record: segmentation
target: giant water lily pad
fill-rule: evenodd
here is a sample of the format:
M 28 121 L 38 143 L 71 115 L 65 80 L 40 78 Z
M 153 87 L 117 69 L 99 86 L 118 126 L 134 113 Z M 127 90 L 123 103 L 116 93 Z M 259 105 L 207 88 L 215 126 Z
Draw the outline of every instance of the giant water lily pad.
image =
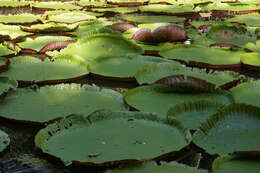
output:
M 256 158 L 241 157 L 235 156 L 221 156 L 223 157 L 219 157 L 213 161 L 213 173 L 243 173 L 247 172 L 252 173 L 258 173 L 260 169 L 260 160 Z
M 138 8 L 132 7 L 116 7 L 112 8 L 92 8 L 93 11 L 98 12 L 109 12 L 107 13 L 111 12 L 124 14 L 131 13 L 138 11 Z
M 227 19 L 228 22 L 236 22 L 243 23 L 249 26 L 255 27 L 259 27 L 260 25 L 260 14 L 256 13 L 250 13 L 252 14 L 247 14 L 235 16 L 234 18 Z
M 52 42 L 63 41 L 72 40 L 72 38 L 71 37 L 61 36 L 39 36 L 41 37 L 37 37 L 33 39 L 32 38 L 28 38 L 23 42 L 17 44 L 22 48 L 30 49 L 34 50 L 39 51 L 46 45 Z
M 181 122 L 184 126 L 185 127 L 194 130 L 198 129 L 201 125 L 203 123 L 211 117 L 211 116 L 222 108 L 224 107 L 224 105 L 220 103 L 209 101 L 199 101 L 195 102 L 187 102 L 180 104 L 177 105 L 169 109 L 168 113 L 167 111 L 167 116 L 173 118 L 174 118 Z
M 79 78 L 84 76 L 89 73 L 87 65 L 75 56 L 67 55 L 63 55 L 65 56 L 60 56 L 53 61 L 46 59 L 43 61 L 37 58 L 29 56 L 20 56 L 10 59 L 10 66 L 9 70 L 0 74 L 0 76 L 9 77 L 10 79 L 28 82 L 36 82 L 40 83 L 57 82 L 67 81 Z
M 83 12 L 65 12 L 67 13 L 62 13 L 54 15 L 47 16 L 47 20 L 46 18 L 45 22 L 49 22 L 64 23 L 74 23 L 81 22 L 83 21 L 96 19 L 96 17 Z
M 7 135 L 4 131 L 0 130 L 0 152 L 2 152 L 5 148 L 6 150 L 6 148 L 9 144 L 10 143 L 10 139 L 8 135 L 8 133 Z
M 47 9 L 62 10 L 60 9 L 65 10 L 77 10 L 82 9 L 82 7 L 75 5 L 69 2 L 62 2 L 53 1 L 49 2 L 36 2 L 32 3 L 32 7 L 38 8 L 41 9 Z
M 206 150 L 207 153 L 212 154 L 219 154 L 221 155 L 230 153 L 244 151 L 242 152 L 251 151 L 260 151 L 260 139 L 258 138 L 260 129 L 259 125 L 260 121 L 259 108 L 247 105 L 239 104 L 233 104 L 218 112 L 210 118 L 207 122 L 203 123 L 199 130 L 194 134 L 193 141 L 196 145 Z
M 239 74 L 240 73 L 228 72 L 229 71 L 223 72 L 210 71 L 208 72 L 203 69 L 189 68 L 185 68 L 176 63 L 172 62 L 173 63 L 160 63 L 156 64 L 148 65 L 138 71 L 135 76 L 136 79 L 139 84 L 151 84 L 163 78 L 172 77 L 180 75 L 183 75 L 187 77 L 192 77 L 205 81 L 214 85 L 217 87 L 224 87 L 228 84 L 241 79 L 245 77 Z
M 241 51 L 230 51 L 223 49 L 218 48 L 198 47 L 187 45 L 177 45 L 163 49 L 159 52 L 160 55 L 166 58 L 178 60 L 188 63 L 194 62 L 199 66 L 217 68 L 234 67 L 239 66 L 240 62 L 240 57 L 245 52 Z
M 100 165 L 109 164 L 114 164 L 122 162 L 144 161 L 157 158 L 172 152 L 178 151 L 188 145 L 191 139 L 188 131 L 182 127 L 179 123 L 174 120 L 168 120 L 154 114 L 138 112 L 122 112 L 100 111 L 90 115 L 87 119 L 81 116 L 75 115 L 54 123 L 41 130 L 36 136 L 35 139 L 36 146 L 44 152 L 59 158 L 67 165 L 71 164 L 72 162 L 76 163 Z
M 40 17 L 36 15 L 31 14 L 27 13 L 29 14 L 23 13 L 25 14 L 13 15 L 0 15 L 0 23 L 11 24 L 25 24 L 36 23 L 40 21 Z
M 8 25 L 0 24 L 0 38 L 2 37 L 6 37 L 13 40 L 16 39 L 22 38 L 30 35 L 32 33 L 22 31 L 19 26 L 12 25 Z
M 54 119 L 66 116 L 72 114 L 79 114 L 87 116 L 89 114 L 100 109 L 122 110 L 126 110 L 127 108 L 124 103 L 121 94 L 115 91 L 108 89 L 102 89 L 98 87 L 86 85 L 81 86 L 80 84 L 61 84 L 57 85 L 51 86 L 46 86 L 36 89 L 22 88 L 8 93 L 4 100 L 0 104 L 0 116 L 5 118 L 19 121 L 23 121 L 37 123 L 42 123 L 47 122 Z
M 12 8 L 17 7 L 26 7 L 30 5 L 30 2 L 15 0 L 2 0 L 0 6 L 1 8 L 12 7 Z
M 28 26 L 21 26 L 21 28 L 23 31 L 37 33 L 45 33 L 62 32 L 68 32 L 73 31 L 79 26 L 76 24 L 70 24 L 54 23 L 47 23 L 45 24 L 39 24 Z
M 132 56 L 124 56 L 116 57 L 118 56 L 96 58 L 90 65 L 90 72 L 96 74 L 103 76 L 119 78 L 133 78 L 136 72 L 140 69 L 147 65 L 151 64 L 155 64 L 163 62 L 168 62 L 166 61 L 168 60 L 157 57 L 147 56 L 134 55 Z
M 258 42 L 257 40 L 255 44 L 253 43 L 249 43 L 244 46 L 244 48 L 251 51 L 260 53 L 260 40 L 258 40 Z
M 260 71 L 260 53 L 256 53 L 256 52 L 254 53 L 248 53 L 244 54 L 241 58 L 241 62 L 242 62 L 244 66 L 250 69 L 257 70 L 255 71 Z
M 185 19 L 186 18 L 173 16 L 159 15 L 152 16 L 148 15 L 125 15 L 121 17 L 123 19 L 131 22 L 140 23 L 176 23 L 183 22 Z
M 194 12 L 198 10 L 194 9 L 194 6 L 190 4 L 180 5 L 171 5 L 155 4 L 151 4 L 153 5 L 140 6 L 139 9 L 141 12 L 145 12 L 162 13 L 175 14 L 182 13 L 182 14 L 186 12 Z
M 235 87 L 230 90 L 231 91 L 233 96 L 235 100 L 235 102 L 240 103 L 248 104 L 260 107 L 260 104 L 257 100 L 256 102 L 256 98 L 260 97 L 259 88 L 260 90 L 260 82 L 259 80 L 257 81 L 253 81 L 239 84 L 239 85 Z
M 11 50 L 6 46 L 2 44 L 0 44 L 0 56 L 10 55 L 11 54 L 15 53 L 15 52 Z
M 127 166 L 117 169 L 107 171 L 106 173 L 148 173 L 146 172 L 153 173 L 159 173 L 157 172 L 164 173 L 171 173 L 175 172 L 182 173 L 206 173 L 207 171 L 197 169 L 193 167 L 189 167 L 189 166 L 177 163 L 178 162 L 163 163 L 159 165 L 153 162 L 149 162 L 142 165 L 128 166 Z
M 195 101 L 205 100 L 206 101 L 215 101 L 224 104 L 228 104 L 233 102 L 232 98 L 229 93 L 218 91 L 219 92 L 207 93 L 200 93 L 180 92 L 176 92 L 176 89 L 172 87 L 160 85 L 152 85 L 148 86 L 144 86 L 131 89 L 124 93 L 124 98 L 129 105 L 141 111 L 150 112 L 154 112 L 158 113 L 162 115 L 166 115 L 167 111 L 172 107 L 178 104 L 186 102 Z
M 100 34 L 95 34 L 81 39 L 76 43 L 72 45 L 70 45 L 66 48 L 61 51 L 61 53 L 70 54 L 75 54 L 87 60 L 95 59 L 96 58 L 102 56 L 111 56 L 118 55 L 116 56 L 127 55 L 133 55 L 142 54 L 143 52 L 142 48 L 138 46 L 132 41 L 128 40 L 121 36 L 117 34 L 114 34 L 102 33 Z
M 0 77 L 0 95 L 3 93 L 7 92 L 11 89 L 13 89 L 17 87 L 18 85 L 18 83 L 17 82 L 13 80 L 9 80 L 8 78 L 4 77 Z

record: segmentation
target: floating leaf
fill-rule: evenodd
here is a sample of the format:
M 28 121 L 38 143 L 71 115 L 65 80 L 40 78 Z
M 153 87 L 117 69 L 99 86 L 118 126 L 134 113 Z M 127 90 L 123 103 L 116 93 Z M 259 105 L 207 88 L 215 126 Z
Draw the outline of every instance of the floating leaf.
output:
M 17 82 L 13 80 L 9 80 L 9 79 L 4 77 L 0 77 L 0 95 L 3 93 L 7 92 L 11 89 L 13 89 L 17 87 L 18 87 L 18 83 Z
M 72 114 L 78 114 L 87 116 L 87 115 L 100 109 L 122 110 L 126 110 L 127 108 L 124 103 L 121 94 L 112 90 L 108 89 L 102 89 L 98 87 L 86 85 L 81 86 L 80 84 L 58 84 L 60 85 L 49 86 L 45 86 L 35 90 L 32 89 L 20 88 L 12 92 L 7 93 L 6 97 L 0 104 L 0 116 L 10 119 L 19 121 L 37 123 L 43 123 L 62 117 Z
M 65 48 L 70 44 L 75 43 L 75 41 L 73 40 L 67 40 L 63 41 L 59 41 L 51 42 L 46 45 L 43 47 L 42 48 L 39 52 L 42 53 L 44 53 L 48 51 L 59 50 Z
M 243 23 L 249 26 L 255 27 L 259 27 L 260 25 L 260 14 L 256 13 L 250 13 L 252 14 L 247 14 L 236 16 L 233 18 L 227 19 L 228 22 L 236 22 Z
M 182 14 L 186 12 L 195 12 L 198 10 L 194 9 L 194 6 L 190 4 L 180 5 L 171 5 L 155 4 L 150 4 L 152 5 L 140 6 L 139 9 L 142 12 L 146 12 L 161 13 L 172 14 L 176 14 L 180 13 Z
M 181 122 L 184 126 L 185 127 L 193 130 L 197 130 L 201 125 L 203 123 L 207 120 L 215 113 L 225 106 L 221 103 L 209 101 L 198 101 L 196 102 L 187 102 L 180 104 L 177 105 L 169 109 L 167 113 L 167 117 L 175 118 L 176 119 Z
M 15 8 L 20 7 L 18 8 L 25 7 L 29 7 L 30 3 L 30 2 L 23 1 L 17 0 L 1 0 L 1 2 L 0 7 L 2 8 L 6 8 L 10 7 L 8 8 L 13 7 L 11 8 L 17 7 Z
M 167 60 L 158 57 L 146 56 L 135 55 L 131 56 L 121 56 L 101 57 L 97 58 L 92 62 L 90 64 L 89 69 L 90 67 L 90 72 L 96 74 L 103 76 L 117 78 L 133 78 L 136 72 L 140 69 L 149 64 L 154 64 L 163 62 L 167 62 Z
M 247 68 L 258 71 L 260 71 L 260 53 L 248 53 L 244 54 L 241 58 L 242 65 Z
M 112 13 L 110 12 L 123 14 L 132 13 L 138 11 L 138 8 L 134 7 L 115 7 L 113 8 L 92 8 L 93 11 L 98 12 L 105 12 L 110 13 L 108 12 Z
M 138 112 L 122 112 L 100 111 L 90 115 L 87 119 L 78 115 L 71 116 L 54 123 L 39 131 L 35 138 L 36 146 L 44 152 L 59 158 L 67 165 L 74 163 L 98 165 L 104 165 L 115 164 L 123 162 L 133 162 L 142 161 L 159 158 L 171 153 L 178 151 L 188 145 L 191 137 L 188 131 L 182 127 L 179 123 L 174 120 L 168 120 L 154 114 Z M 163 143 L 159 141 L 164 141 Z
M 235 152 L 244 151 L 260 151 L 260 139 L 258 138 L 260 129 L 259 125 L 260 121 L 259 108 L 247 105 L 239 104 L 233 104 L 218 112 L 210 118 L 207 122 L 203 123 L 199 130 L 194 134 L 193 141 L 196 145 L 206 150 L 207 153 L 212 154 L 217 154 L 221 155 Z
M 25 32 L 21 30 L 19 26 L 12 25 L 8 25 L 0 24 L 0 38 L 3 37 L 5 37 L 9 39 L 13 40 L 26 37 L 27 36 L 31 35 L 31 33 Z
M 113 24 L 107 27 L 109 28 L 116 31 L 123 32 L 127 31 L 128 29 L 135 28 L 135 26 L 131 24 L 127 23 L 117 23 Z
M 197 168 L 187 166 L 176 162 L 164 163 L 157 165 L 157 164 L 153 162 L 149 162 L 142 165 L 128 166 L 112 170 L 107 171 L 106 173 L 148 173 L 146 172 L 153 173 L 171 173 L 175 172 L 182 173 L 206 173 L 207 171 L 196 169 Z
M 260 107 L 260 103 L 256 101 L 256 98 L 260 97 L 259 88 L 260 90 L 260 80 L 256 80 L 258 81 L 254 81 L 242 83 L 235 87 L 230 90 L 231 91 L 236 103 L 241 103 L 248 104 Z
M 182 17 L 171 16 L 163 15 L 153 15 L 155 16 L 151 15 L 124 15 L 120 17 L 123 19 L 131 22 L 140 23 L 152 23 L 150 24 L 155 23 L 177 23 L 182 22 L 186 19 Z
M 0 15 L 0 23 L 9 24 L 25 24 L 38 23 L 40 21 L 40 17 L 36 15 L 24 13 L 25 14 L 13 15 Z
M 61 41 L 73 40 L 72 39 L 72 38 L 64 36 L 39 36 L 41 37 L 37 37 L 34 39 L 28 38 L 23 42 L 17 44 L 22 48 L 29 49 L 30 49 L 38 51 L 40 51 L 43 47 L 52 42 Z
M 134 40 L 142 42 L 145 42 L 150 43 L 154 41 L 154 39 L 152 35 L 152 33 L 150 29 L 142 28 L 138 30 L 133 34 L 133 35 L 131 39 Z
M 57 58 L 53 61 L 49 60 L 48 58 L 43 61 L 37 58 L 29 56 L 20 56 L 10 59 L 10 68 L 7 72 L 0 73 L 0 76 L 8 77 L 8 78 L 21 81 L 28 82 L 32 82 L 43 83 L 68 81 L 79 78 L 83 77 L 90 72 L 88 72 L 87 65 L 80 60 L 74 56 L 66 55 L 63 57 Z
M 82 9 L 82 7 L 71 4 L 73 3 L 67 2 L 61 2 L 53 1 L 43 2 L 39 2 L 35 1 L 37 2 L 32 3 L 32 7 L 40 9 L 52 9 L 59 10 L 57 9 L 61 10 L 59 9 L 68 10 L 77 10 Z
M 151 85 L 149 86 L 144 86 L 131 89 L 124 93 L 124 98 L 128 105 L 129 105 L 138 110 L 148 112 L 154 112 L 158 113 L 162 115 L 166 115 L 167 111 L 172 107 L 178 104 L 186 102 L 197 101 L 203 100 L 206 101 L 215 101 L 219 103 L 226 104 L 232 103 L 233 101 L 231 95 L 226 92 L 218 91 L 210 93 L 191 93 L 192 91 L 188 93 L 182 92 L 176 92 L 176 89 L 168 86 L 156 85 Z
M 48 23 L 44 24 L 39 24 L 28 26 L 20 26 L 21 30 L 25 31 L 25 32 L 42 33 L 47 33 L 64 32 L 70 32 L 76 30 L 78 26 L 78 24 L 70 24 L 54 23 Z
M 232 156 L 221 156 L 223 157 L 219 157 L 213 161 L 213 173 L 243 173 L 247 172 L 254 173 L 258 173 L 260 169 L 260 163 L 259 159 L 255 158 L 240 157 Z
M 207 72 L 206 70 L 202 69 L 191 68 L 183 67 L 178 63 L 173 62 L 171 63 L 160 63 L 156 64 L 148 65 L 138 71 L 135 76 L 136 79 L 139 84 L 151 84 L 163 78 L 178 76 L 182 75 L 187 77 L 191 77 L 206 81 L 207 82 L 212 84 L 216 87 L 220 87 L 226 89 L 236 84 L 236 80 L 237 82 L 245 77 L 243 76 L 238 73 L 226 71 L 224 72 L 215 71 L 211 71 Z
M 243 47 L 246 49 L 251 51 L 260 53 L 260 40 L 258 40 L 258 42 L 257 40 L 255 44 L 253 43 L 248 43 Z
M 232 68 L 239 67 L 240 65 L 240 56 L 244 54 L 244 52 L 242 51 L 230 51 L 223 49 L 217 48 L 199 47 L 188 45 L 177 45 L 164 49 L 163 49 L 158 53 L 162 56 L 166 58 L 178 60 L 183 61 L 190 64 L 194 64 L 197 66 L 203 67 L 218 68 L 228 68 L 226 67 Z
M 7 135 L 4 131 L 0 130 L 0 152 L 2 152 L 5 148 L 6 150 L 6 148 L 9 144 L 10 143 L 10 139 L 8 135 L 8 133 Z

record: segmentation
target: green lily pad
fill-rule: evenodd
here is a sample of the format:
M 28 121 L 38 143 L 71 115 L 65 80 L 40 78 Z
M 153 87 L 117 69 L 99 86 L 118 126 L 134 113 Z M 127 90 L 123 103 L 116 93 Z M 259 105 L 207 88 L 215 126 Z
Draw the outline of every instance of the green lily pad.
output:
M 29 6 L 30 4 L 30 2 L 17 0 L 2 0 L 0 6 L 1 8 L 12 7 L 12 8 L 17 7 L 22 7 Z
M 206 33 L 206 37 L 210 39 L 215 43 L 226 43 L 235 45 L 239 46 L 243 46 L 249 42 L 255 42 L 257 39 L 256 35 L 253 35 L 249 32 L 243 27 L 232 26 L 224 25 L 215 25 L 217 26 L 212 26 Z
M 175 162 L 165 163 L 160 164 L 162 165 L 157 165 L 157 164 L 153 162 L 149 162 L 142 165 L 128 166 L 112 170 L 107 171 L 106 173 L 148 173 L 146 172 L 153 173 L 171 173 L 175 172 L 182 173 L 206 173 L 207 171 L 197 169 L 193 167 L 186 166 L 186 165 Z
M 20 56 L 10 59 L 10 67 L 8 71 L 0 73 L 0 76 L 7 77 L 11 79 L 16 80 L 27 82 L 47 83 L 52 82 L 58 82 L 67 81 L 79 78 L 84 76 L 89 73 L 87 65 L 75 56 L 65 55 L 66 56 L 61 56 L 53 61 L 49 60 L 48 58 L 43 61 L 37 58 L 29 56 Z
M 244 54 L 241 58 L 241 62 L 242 62 L 244 66 L 250 69 L 260 71 L 260 53 L 256 53 L 256 52 L 254 53 L 248 53 Z
M 61 159 L 65 165 L 76 163 L 98 165 L 106 165 L 120 163 L 120 162 L 143 161 L 157 158 L 170 153 L 178 151 L 188 145 L 191 139 L 189 132 L 185 129 L 175 120 L 168 120 L 154 114 L 138 112 L 122 112 L 100 111 L 90 115 L 87 119 L 78 115 L 71 116 L 54 123 L 39 131 L 35 138 L 36 146 L 44 152 Z
M 71 37 L 61 36 L 42 36 L 38 37 L 34 38 L 36 39 L 28 38 L 23 42 L 18 43 L 18 45 L 22 48 L 30 49 L 34 50 L 39 51 L 46 45 L 49 43 L 59 41 L 73 40 L 72 39 Z
M 103 76 L 119 78 L 133 78 L 136 72 L 140 69 L 149 64 L 155 64 L 163 62 L 167 62 L 167 60 L 158 57 L 146 56 L 135 55 L 133 56 L 122 56 L 102 57 L 97 58 L 93 61 L 92 61 L 89 67 L 90 68 L 90 72 L 96 74 Z
M 2 44 L 0 44 L 0 56 L 10 55 L 11 54 L 15 53 L 15 52 L 11 50 L 6 46 Z
M 247 26 L 258 27 L 260 26 L 260 14 L 256 13 L 251 13 L 249 14 L 239 15 L 234 17 L 234 18 L 227 19 L 228 22 L 237 22 L 246 24 Z
M 231 91 L 236 103 L 241 103 L 248 104 L 260 107 L 260 103 L 256 101 L 256 98 L 260 97 L 259 88 L 260 90 L 260 80 L 256 80 L 258 81 L 254 81 L 242 83 L 238 85 L 230 90 Z
M 123 110 L 127 110 L 127 108 L 123 101 L 121 94 L 115 91 L 108 89 L 102 89 L 98 87 L 94 86 L 75 84 L 58 84 L 60 85 L 49 86 L 45 86 L 35 90 L 26 88 L 20 88 L 12 92 L 7 93 L 6 97 L 0 104 L 0 116 L 10 119 L 19 121 L 37 123 L 43 123 L 62 117 L 72 114 L 79 114 L 87 116 L 87 115 L 100 109 Z
M 148 65 L 138 71 L 135 76 L 136 79 L 139 84 L 151 84 L 161 79 L 166 77 L 182 75 L 196 78 L 202 80 L 206 81 L 209 83 L 213 84 L 217 87 L 222 87 L 229 83 L 239 80 L 246 77 L 241 75 L 238 73 L 226 71 L 225 72 L 211 71 L 207 72 L 206 70 L 202 69 L 191 68 L 185 67 L 180 66 L 178 63 L 173 62 L 171 63 L 160 63 L 156 64 Z
M 218 112 L 214 115 L 206 122 L 201 125 L 200 130 L 195 133 L 193 137 L 193 142 L 198 146 L 204 149 L 207 153 L 212 154 L 217 154 L 222 155 L 231 153 L 235 152 L 246 151 L 260 151 L 260 139 L 258 138 L 260 129 L 259 125 L 260 119 L 259 108 L 247 105 L 239 104 L 233 104 Z
M 118 34 L 114 34 L 103 33 L 99 34 L 96 34 L 80 39 L 77 43 L 69 45 L 68 47 L 62 50 L 61 49 L 61 53 L 68 54 L 72 54 L 77 55 L 87 60 L 92 60 L 98 57 L 104 56 L 108 56 L 108 57 L 116 55 L 118 56 L 127 55 L 135 55 L 142 54 L 143 52 L 142 48 L 138 46 L 132 41 L 125 38 Z
M 176 23 L 183 22 L 185 19 L 186 18 L 173 16 L 161 15 L 157 15 L 153 16 L 147 15 L 124 15 L 120 17 L 123 19 L 131 22 L 140 23 Z
M 98 1 L 86 0 L 80 0 L 76 2 L 78 5 L 86 7 L 102 7 L 107 6 L 106 2 L 103 0 Z
M 0 77 L 0 95 L 4 93 L 9 91 L 11 89 L 17 88 L 18 86 L 18 85 L 17 81 L 13 80 L 9 80 L 8 78 L 4 77 Z
M 0 24 L 0 38 L 2 37 L 6 37 L 11 39 L 12 40 L 13 40 L 25 37 L 31 35 L 31 33 L 22 31 L 19 26 L 13 25 L 8 25 Z
M 247 13 L 249 13 L 251 9 L 251 11 L 257 10 L 259 9 L 256 5 L 252 4 L 235 3 L 222 3 L 218 1 L 216 3 L 212 3 L 208 5 L 201 7 L 203 10 L 218 10 L 223 11 L 236 12 L 247 11 Z
M 132 13 L 138 11 L 138 8 L 134 7 L 115 7 L 111 8 L 93 8 L 91 9 L 95 12 L 111 12 L 123 14 Z
M 195 12 L 197 11 L 192 4 L 178 5 L 171 5 L 155 4 L 151 4 L 153 5 L 140 6 L 139 9 L 142 12 L 149 12 L 158 13 L 175 14 L 189 12 Z
M 8 135 L 8 133 L 7 135 L 4 131 L 0 130 L 0 152 L 2 152 L 5 148 L 6 150 L 6 148 L 9 144 L 10 143 L 10 139 Z
M 244 54 L 244 52 L 242 51 L 230 51 L 223 49 L 219 48 L 199 47 L 188 45 L 177 45 L 164 49 L 163 49 L 158 53 L 162 56 L 166 58 L 180 60 L 186 62 L 197 62 L 197 64 L 197 65 L 205 67 L 211 66 L 212 67 L 220 68 L 221 66 L 225 66 L 234 67 L 239 64 L 240 64 L 240 56 Z
M 181 122 L 184 126 L 185 127 L 194 130 L 198 130 L 202 123 L 206 122 L 211 116 L 225 106 L 221 103 L 209 101 L 198 101 L 196 102 L 187 102 L 180 104 L 177 105 L 169 109 L 167 113 L 167 117 L 175 118 L 176 119 Z
M 226 92 L 218 91 L 210 93 L 205 93 L 176 92 L 176 90 L 171 87 L 167 86 L 159 85 L 151 85 L 149 86 L 145 86 L 139 87 L 132 89 L 129 90 L 124 93 L 124 98 L 127 104 L 136 109 L 141 111 L 150 112 L 155 112 L 162 115 L 166 115 L 168 110 L 172 107 L 178 104 L 186 102 L 205 100 L 206 101 L 215 101 L 224 104 L 228 104 L 233 102 L 233 99 L 230 94 Z
M 75 5 L 69 2 L 63 2 L 53 1 L 50 1 L 46 2 L 36 2 L 32 3 L 32 7 L 43 9 L 47 9 L 62 10 L 60 9 L 67 10 L 78 10 L 82 9 L 82 7 Z
M 67 32 L 74 31 L 78 26 L 78 24 L 68 24 L 52 23 L 48 23 L 46 24 L 40 24 L 28 26 L 21 26 L 21 28 L 23 31 L 35 33 L 45 33 L 62 32 Z
M 58 14 L 54 15 L 51 15 L 47 16 L 47 19 L 43 21 L 45 22 L 49 22 L 64 23 L 69 23 L 69 24 L 85 21 L 89 20 L 93 20 L 97 18 L 96 17 L 88 14 L 89 13 L 79 12 L 67 12 L 65 13 Z
M 0 15 L 0 23 L 9 24 L 27 24 L 36 23 L 40 21 L 40 17 L 37 15 L 26 13 L 22 14 L 16 15 Z
M 258 40 L 258 42 L 257 40 L 255 44 L 253 43 L 249 43 L 244 46 L 244 48 L 251 51 L 260 53 L 260 40 Z
M 260 169 L 260 163 L 259 159 L 255 158 L 240 157 L 236 156 L 221 156 L 223 157 L 219 157 L 213 161 L 213 173 L 243 173 L 247 172 L 252 173 L 258 173 Z

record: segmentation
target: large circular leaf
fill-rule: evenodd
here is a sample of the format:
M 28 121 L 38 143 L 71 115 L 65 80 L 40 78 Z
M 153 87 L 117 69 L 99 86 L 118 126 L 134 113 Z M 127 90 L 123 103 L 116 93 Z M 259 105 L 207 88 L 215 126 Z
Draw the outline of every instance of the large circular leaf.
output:
M 256 107 L 245 105 L 236 104 L 232 104 L 218 112 L 210 118 L 207 122 L 203 123 L 199 130 L 194 134 L 193 141 L 196 145 L 206 150 L 207 153 L 212 154 L 219 154 L 221 155 L 235 152 L 246 151 L 260 151 L 260 140 L 259 136 L 260 128 L 259 123 L 260 125 L 260 109 Z
M 152 5 L 140 6 L 139 9 L 142 12 L 146 12 L 161 13 L 174 14 L 178 14 L 178 13 L 182 14 L 186 12 L 193 12 L 197 11 L 192 4 L 178 5 L 172 5 L 156 4 L 150 4 Z
M 146 56 L 135 55 L 133 56 L 124 56 L 100 57 L 95 59 L 90 65 L 90 72 L 96 74 L 103 76 L 109 77 L 122 78 L 133 78 L 133 77 L 137 71 L 147 65 L 151 64 L 155 64 L 163 62 L 167 62 L 169 61 L 158 57 Z
M 176 119 L 181 122 L 184 126 L 185 127 L 194 130 L 198 129 L 201 125 L 203 123 L 207 120 L 215 113 L 225 106 L 221 103 L 209 101 L 198 101 L 196 102 L 187 102 L 180 104 L 177 105 L 169 109 L 167 113 L 167 117 L 175 118 Z
M 13 40 L 16 39 L 22 38 L 31 34 L 32 33 L 25 32 L 21 30 L 19 26 L 13 25 L 8 25 L 0 24 L 0 37 L 3 37 L 4 36 L 9 38 Z
M 254 52 L 252 53 L 248 53 L 244 54 L 241 58 L 242 65 L 247 68 L 257 71 L 260 71 L 260 53 Z
M 252 105 L 260 107 L 260 104 L 257 100 L 256 102 L 256 98 L 260 97 L 259 88 L 260 90 L 260 80 L 256 80 L 258 81 L 253 81 L 239 84 L 239 85 L 235 87 L 230 90 L 232 93 L 236 103 L 243 103 Z
M 48 23 L 46 24 L 40 24 L 29 26 L 20 26 L 20 27 L 23 31 L 37 33 L 45 33 L 62 32 L 68 32 L 73 31 L 79 26 L 76 24 L 70 24 L 54 23 Z
M 51 9 L 55 10 L 59 9 L 66 10 L 77 10 L 82 9 L 82 7 L 75 5 L 74 5 L 70 2 L 59 2 L 55 1 L 43 2 L 37 2 L 37 1 L 32 3 L 32 7 L 40 9 Z
M 9 139 L 8 133 L 7 135 L 4 131 L 0 130 L 0 152 L 1 152 L 8 146 L 10 142 L 10 137 Z
M 244 172 L 253 173 L 259 173 L 260 167 L 260 160 L 256 158 L 239 157 L 231 156 L 222 156 L 224 157 L 219 157 L 213 161 L 213 173 L 246 173 Z
M 35 140 L 36 146 L 44 152 L 59 158 L 67 165 L 73 162 L 76 163 L 100 165 L 109 164 L 114 164 L 122 162 L 143 161 L 158 158 L 176 151 L 178 151 L 188 145 L 191 138 L 189 132 L 182 127 L 179 123 L 174 120 L 168 120 L 160 117 L 154 114 L 137 112 L 122 112 L 100 111 L 90 115 L 87 119 L 81 116 L 75 115 L 52 124 L 43 129 L 36 135 Z
M 158 53 L 162 56 L 166 58 L 178 60 L 183 61 L 188 63 L 193 62 L 195 62 L 197 66 L 217 68 L 226 67 L 232 67 L 239 66 L 240 62 L 240 57 L 245 52 L 241 51 L 230 51 L 218 48 L 198 47 L 188 45 L 182 46 L 184 45 L 177 45 L 162 50 Z
M 40 21 L 40 17 L 36 15 L 31 14 L 27 13 L 29 14 L 23 13 L 25 14 L 13 15 L 0 15 L 0 23 L 11 24 L 25 24 L 38 23 Z
M 173 16 L 159 15 L 152 16 L 150 15 L 125 15 L 121 17 L 123 19 L 131 22 L 140 23 L 165 23 L 163 22 L 168 23 L 175 23 L 182 22 L 186 19 L 185 18 Z
M 105 33 L 103 34 L 95 34 L 81 39 L 76 43 L 72 45 L 69 46 L 61 51 L 61 53 L 70 54 L 75 54 L 87 60 L 95 59 L 95 58 L 103 56 L 109 56 L 107 57 L 118 55 L 116 56 L 129 55 L 134 54 L 132 55 L 142 54 L 143 52 L 142 48 L 138 46 L 133 42 L 117 34 L 109 34 Z
M 176 173 L 205 173 L 208 171 L 201 170 L 181 164 L 177 163 L 178 162 L 163 163 L 159 165 L 155 164 L 157 163 L 150 162 L 145 164 L 136 166 L 128 166 L 117 169 L 107 171 L 106 173 L 149 173 Z
M 124 93 L 124 97 L 127 103 L 128 104 L 136 109 L 147 112 L 155 112 L 164 115 L 166 115 L 167 111 L 172 107 L 178 104 L 186 102 L 195 101 L 205 100 L 206 101 L 214 101 L 225 104 L 229 104 L 229 103 L 233 102 L 232 98 L 228 93 L 220 91 L 216 92 L 208 93 L 202 93 L 180 92 L 176 92 L 176 90 L 171 87 L 159 85 L 152 85 L 148 86 L 144 86 L 129 90 L 128 91 Z
M 127 108 L 124 103 L 121 94 L 112 90 L 108 89 L 102 89 L 94 86 L 75 84 L 61 84 L 53 86 L 45 86 L 35 90 L 23 88 L 12 92 L 9 92 L 5 98 L 0 104 L 0 116 L 10 119 L 29 122 L 38 123 L 42 123 L 58 118 L 66 116 L 72 114 L 78 114 L 87 115 L 91 113 L 100 109 L 122 110 L 126 110 Z
M 53 61 L 49 60 L 48 58 L 43 61 L 37 58 L 29 56 L 20 56 L 10 59 L 10 66 L 9 70 L 0 74 L 0 76 L 8 77 L 11 79 L 27 82 L 45 83 L 52 82 L 58 82 L 67 81 L 84 77 L 85 75 L 89 73 L 88 70 L 87 65 L 75 56 L 65 55 L 66 56 L 61 56 Z
M 163 78 L 170 77 L 170 76 L 175 77 L 173 76 L 183 75 L 187 77 L 192 77 L 205 81 L 214 85 L 217 87 L 223 87 L 228 84 L 241 79 L 244 78 L 243 76 L 238 73 L 230 72 L 229 71 L 223 72 L 209 71 L 208 73 L 207 71 L 203 69 L 189 68 L 185 68 L 181 66 L 177 63 L 171 62 L 173 63 L 160 63 L 156 64 L 148 65 L 138 71 L 135 76 L 139 84 L 151 84 Z
M 13 80 L 9 80 L 9 79 L 4 77 L 0 77 L 0 96 L 3 92 L 4 93 L 10 90 L 11 89 L 15 88 L 19 85 L 18 84 L 17 82 Z

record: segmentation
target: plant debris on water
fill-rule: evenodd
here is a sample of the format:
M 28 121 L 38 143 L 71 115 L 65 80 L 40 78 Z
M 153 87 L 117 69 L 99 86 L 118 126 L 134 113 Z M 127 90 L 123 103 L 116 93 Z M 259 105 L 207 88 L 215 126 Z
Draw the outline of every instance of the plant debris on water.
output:
M 0 172 L 7 173 L 21 172 L 32 173 L 62 173 L 66 172 L 79 173 L 83 172 L 100 173 L 208 173 L 260 173 L 260 40 L 260 0 L 75 0 L 1 0 L 0 5 Z

